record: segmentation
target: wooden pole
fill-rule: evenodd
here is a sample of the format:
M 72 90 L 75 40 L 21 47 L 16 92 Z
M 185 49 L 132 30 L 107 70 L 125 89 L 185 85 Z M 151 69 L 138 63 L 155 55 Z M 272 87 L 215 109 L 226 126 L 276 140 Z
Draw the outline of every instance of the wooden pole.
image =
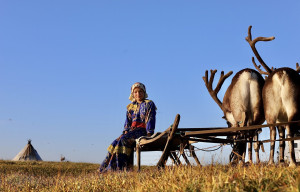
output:
M 187 157 L 183 151 L 182 155 L 185 160 L 188 166 L 189 165 L 190 166 L 191 165 Z
M 171 157 L 175 160 L 176 164 L 177 165 L 181 165 L 181 161 L 180 160 L 176 154 L 175 152 L 171 152 L 170 158 Z
M 180 120 L 180 116 L 178 113 L 176 116 L 173 124 L 169 134 L 168 137 L 164 150 L 160 159 L 157 164 L 157 167 L 164 167 L 167 160 L 170 154 L 170 145 L 173 138 L 178 127 L 178 125 Z
M 178 165 L 178 163 L 175 158 L 172 154 L 171 152 L 170 157 L 174 165 Z
M 141 165 L 141 152 L 139 144 L 137 142 L 136 146 L 136 150 L 137 162 L 137 170 L 140 171 Z
M 196 155 L 195 151 L 194 150 L 194 146 L 190 145 L 190 152 L 191 154 L 195 160 L 198 166 L 202 166 L 197 156 Z

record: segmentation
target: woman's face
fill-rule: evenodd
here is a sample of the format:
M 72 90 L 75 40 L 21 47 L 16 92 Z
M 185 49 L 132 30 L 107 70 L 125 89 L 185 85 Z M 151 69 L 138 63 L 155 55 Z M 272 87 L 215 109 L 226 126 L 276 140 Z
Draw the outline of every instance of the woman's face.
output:
M 137 88 L 134 89 L 133 93 L 134 99 L 138 102 L 142 102 L 145 98 L 145 93 L 143 89 L 137 87 Z

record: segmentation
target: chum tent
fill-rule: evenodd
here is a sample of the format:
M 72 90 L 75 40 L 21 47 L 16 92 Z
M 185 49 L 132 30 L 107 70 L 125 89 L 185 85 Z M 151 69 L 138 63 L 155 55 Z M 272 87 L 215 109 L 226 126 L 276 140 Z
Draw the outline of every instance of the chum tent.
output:
M 11 160 L 16 161 L 32 161 L 30 160 L 37 161 L 42 161 L 42 160 L 38 153 L 34 148 L 31 143 L 31 140 L 28 140 L 28 144 Z

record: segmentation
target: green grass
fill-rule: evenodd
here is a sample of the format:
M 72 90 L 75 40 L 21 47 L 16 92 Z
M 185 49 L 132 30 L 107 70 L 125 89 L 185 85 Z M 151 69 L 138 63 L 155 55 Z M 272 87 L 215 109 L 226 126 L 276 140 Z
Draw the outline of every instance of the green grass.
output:
M 200 167 L 194 166 L 167 167 L 159 171 L 156 167 L 143 167 L 140 172 L 133 171 L 127 172 L 110 172 L 100 175 L 97 172 L 98 164 L 62 162 L 22 162 L 0 161 L 0 191 L 110 191 L 186 191 L 299 191 L 300 183 L 300 167 L 295 168 L 291 168 L 284 166 L 267 166 L 263 164 L 259 165 L 239 166 L 234 167 L 222 165 L 212 165 Z

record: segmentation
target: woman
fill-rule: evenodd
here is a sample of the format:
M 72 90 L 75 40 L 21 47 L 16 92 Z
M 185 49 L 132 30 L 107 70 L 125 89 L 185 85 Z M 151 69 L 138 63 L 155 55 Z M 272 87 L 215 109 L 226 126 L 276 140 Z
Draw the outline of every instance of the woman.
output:
M 146 99 L 148 96 L 146 92 L 146 89 L 144 84 L 138 82 L 133 84 L 131 88 L 131 93 L 129 98 L 132 102 L 127 107 L 126 119 L 124 128 L 123 133 L 120 137 L 113 141 L 111 145 L 108 148 L 108 153 L 106 157 L 102 163 L 99 169 L 100 173 L 104 172 L 108 170 L 121 170 L 128 169 L 128 165 L 129 159 L 135 144 L 135 139 L 136 139 L 142 136 L 150 136 L 154 133 L 155 125 L 156 107 L 153 101 Z

